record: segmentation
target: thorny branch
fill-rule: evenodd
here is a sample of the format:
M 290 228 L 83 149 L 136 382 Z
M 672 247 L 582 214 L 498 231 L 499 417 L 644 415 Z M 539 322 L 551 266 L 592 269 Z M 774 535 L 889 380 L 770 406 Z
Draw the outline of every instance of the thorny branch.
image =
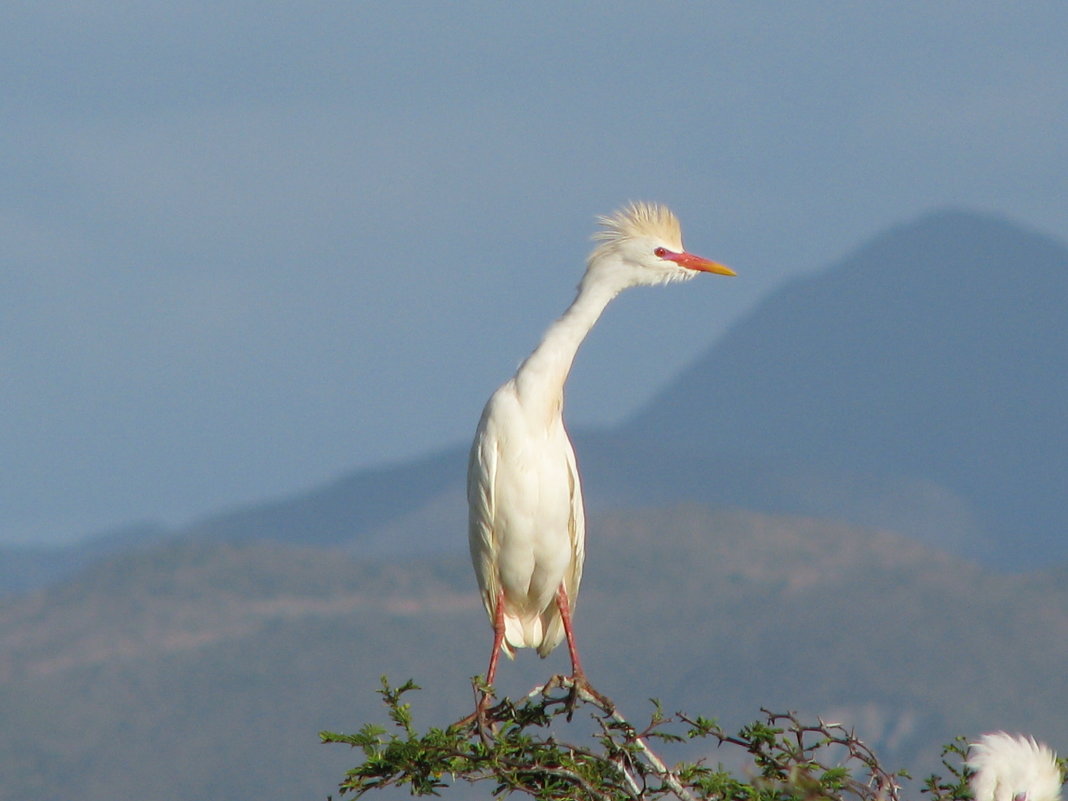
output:
M 363 750 L 364 761 L 348 772 L 339 789 L 358 797 L 374 789 L 408 785 L 413 795 L 437 794 L 460 778 L 468 782 L 494 781 L 494 796 L 519 791 L 537 799 L 579 799 L 591 801 L 654 801 L 668 796 L 690 801 L 899 801 L 899 779 L 907 774 L 885 771 L 870 748 L 839 723 L 804 723 L 795 712 L 775 713 L 763 708 L 764 719 L 742 728 L 737 734 L 727 733 L 713 720 L 678 713 L 666 716 L 656 701 L 649 725 L 639 731 L 616 708 L 612 701 L 584 682 L 577 684 L 567 677 L 554 676 L 516 701 L 504 697 L 492 706 L 480 676 L 472 680 L 477 698 L 486 698 L 475 713 L 444 729 L 432 728 L 421 734 L 415 730 L 405 694 L 418 688 L 410 681 L 395 690 L 383 676 L 380 692 L 399 734 L 368 724 L 355 734 L 320 733 L 323 742 L 344 743 Z M 711 767 L 702 760 L 669 765 L 649 744 L 654 740 L 667 743 L 699 739 L 745 750 L 753 767 L 743 780 L 733 776 L 721 766 Z M 933 801 L 958 801 L 966 796 L 966 786 L 957 771 L 946 763 L 959 780 L 955 783 L 927 780 Z M 593 733 L 571 725 L 572 715 L 582 709 L 594 722 Z M 582 744 L 559 740 L 554 724 L 568 736 L 588 735 L 593 741 Z
M 857 738 L 854 730 L 817 718 L 817 724 L 805 724 L 794 712 L 775 713 L 765 708 L 760 708 L 767 720 L 768 731 L 785 735 L 775 742 L 763 737 L 757 724 L 746 728 L 737 736 L 726 735 L 717 727 L 709 732 L 721 743 L 740 746 L 753 755 L 756 764 L 764 768 L 765 778 L 788 779 L 792 769 L 801 766 L 826 773 L 838 770 L 847 763 L 852 762 L 862 764 L 868 776 L 867 782 L 859 782 L 847 773 L 842 776 L 842 787 L 862 801 L 899 801 L 901 772 L 892 774 L 884 769 L 870 747 Z M 676 717 L 696 727 L 696 723 L 681 713 Z M 825 764 L 836 756 L 838 765 Z M 777 759 L 773 752 L 777 748 L 781 754 Z
M 624 734 L 624 742 L 636 745 L 652 768 L 652 772 L 671 788 L 674 794 L 685 801 L 696 801 L 693 795 L 681 785 L 676 775 L 668 769 L 658 755 L 649 748 L 645 738 L 620 714 L 609 698 L 580 685 L 576 686 L 570 678 L 557 675 L 544 685 L 537 687 L 526 696 L 529 700 L 541 694 L 547 701 L 555 701 L 548 693 L 555 687 L 566 689 L 577 695 L 580 700 L 593 706 L 600 710 L 602 717 L 594 716 L 600 724 L 606 739 L 609 743 L 613 742 L 613 732 L 605 723 L 606 718 L 613 720 Z M 635 770 L 639 765 L 631 759 L 624 760 L 623 756 L 627 751 L 621 751 L 616 763 L 627 782 L 637 798 L 642 797 L 636 781 L 627 766 Z M 653 729 L 652 725 L 642 734 L 647 734 Z

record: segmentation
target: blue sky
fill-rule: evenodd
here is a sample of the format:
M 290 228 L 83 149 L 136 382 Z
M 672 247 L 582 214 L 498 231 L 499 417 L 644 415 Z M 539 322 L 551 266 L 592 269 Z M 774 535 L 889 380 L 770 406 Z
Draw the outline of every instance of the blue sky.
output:
M 55 542 L 137 519 L 180 524 L 215 510 L 304 488 L 348 469 L 407 458 L 469 438 L 487 394 L 507 376 L 573 295 L 596 216 L 634 198 L 664 201 L 680 213 L 688 248 L 734 266 L 740 276 L 630 293 L 617 300 L 583 349 L 568 389 L 571 425 L 612 425 L 637 408 L 770 289 L 829 262 L 887 226 L 948 204 L 992 211 L 1068 240 L 1068 73 L 1063 54 L 1068 6 L 1057 3 L 404 3 L 269 4 L 221 0 L 210 3 L 10 4 L 0 11 L 0 149 L 0 542 Z

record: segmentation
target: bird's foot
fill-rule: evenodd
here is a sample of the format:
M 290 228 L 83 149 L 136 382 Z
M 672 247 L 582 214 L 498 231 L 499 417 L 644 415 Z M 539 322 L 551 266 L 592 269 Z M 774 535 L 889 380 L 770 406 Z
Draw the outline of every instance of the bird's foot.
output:
M 496 698 L 489 692 L 482 692 L 476 706 L 475 714 L 479 733 L 484 736 L 485 732 L 494 732 L 494 723 L 491 716 L 492 701 Z
M 615 707 L 613 702 L 594 688 L 590 683 L 583 672 L 578 672 L 563 681 L 565 686 L 569 685 L 569 692 L 565 707 L 567 711 L 567 721 L 571 721 L 576 705 L 580 700 L 592 702 L 608 714 L 614 712 Z
M 499 704 L 495 705 L 496 697 L 493 685 L 477 679 L 473 685 L 476 698 L 476 708 L 474 714 L 474 720 L 479 737 L 485 742 L 495 735 L 498 729 L 497 723 L 503 706 L 508 702 L 507 698 Z
M 471 681 L 476 700 L 474 711 L 452 724 L 449 728 L 468 728 L 474 724 L 478 733 L 484 738 L 486 732 L 494 731 L 492 709 L 492 701 L 496 699 L 492 684 L 488 684 L 480 677 L 476 677 Z

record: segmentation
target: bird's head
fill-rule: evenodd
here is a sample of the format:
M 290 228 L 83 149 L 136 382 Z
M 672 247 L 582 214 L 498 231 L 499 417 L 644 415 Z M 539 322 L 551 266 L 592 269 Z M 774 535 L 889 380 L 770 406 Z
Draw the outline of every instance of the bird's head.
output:
M 728 267 L 687 252 L 683 246 L 680 224 L 673 212 L 664 205 L 645 203 L 633 203 L 612 215 L 599 218 L 601 229 L 593 237 L 599 243 L 588 259 L 587 279 L 610 281 L 621 289 L 631 286 L 657 284 L 689 279 L 701 272 L 732 276 L 736 273 Z

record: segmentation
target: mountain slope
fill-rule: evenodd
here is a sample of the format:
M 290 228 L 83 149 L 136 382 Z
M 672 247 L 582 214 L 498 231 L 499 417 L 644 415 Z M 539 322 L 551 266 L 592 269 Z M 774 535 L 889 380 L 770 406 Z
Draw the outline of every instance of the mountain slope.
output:
M 407 463 L 355 471 L 325 485 L 274 502 L 241 508 L 228 513 L 212 516 L 185 530 L 182 535 L 232 541 L 255 539 L 279 540 L 302 545 L 335 545 L 382 526 L 400 514 L 429 502 L 444 489 L 455 485 L 457 476 L 464 477 L 466 468 L 466 449 L 452 448 Z
M 0 597 L 26 592 L 51 583 L 62 581 L 77 571 L 114 554 L 150 546 L 166 538 L 170 532 L 160 526 L 142 523 L 102 532 L 70 545 L 50 546 L 17 545 L 0 547 Z
M 1068 555 L 1068 506 L 1061 501 L 1068 482 L 1068 300 L 1068 248 L 997 218 L 947 210 L 888 231 L 829 269 L 785 287 L 761 304 L 621 429 L 621 434 L 751 464 L 822 473 L 925 480 L 968 500 L 1003 542 L 996 559 L 1020 566 Z

